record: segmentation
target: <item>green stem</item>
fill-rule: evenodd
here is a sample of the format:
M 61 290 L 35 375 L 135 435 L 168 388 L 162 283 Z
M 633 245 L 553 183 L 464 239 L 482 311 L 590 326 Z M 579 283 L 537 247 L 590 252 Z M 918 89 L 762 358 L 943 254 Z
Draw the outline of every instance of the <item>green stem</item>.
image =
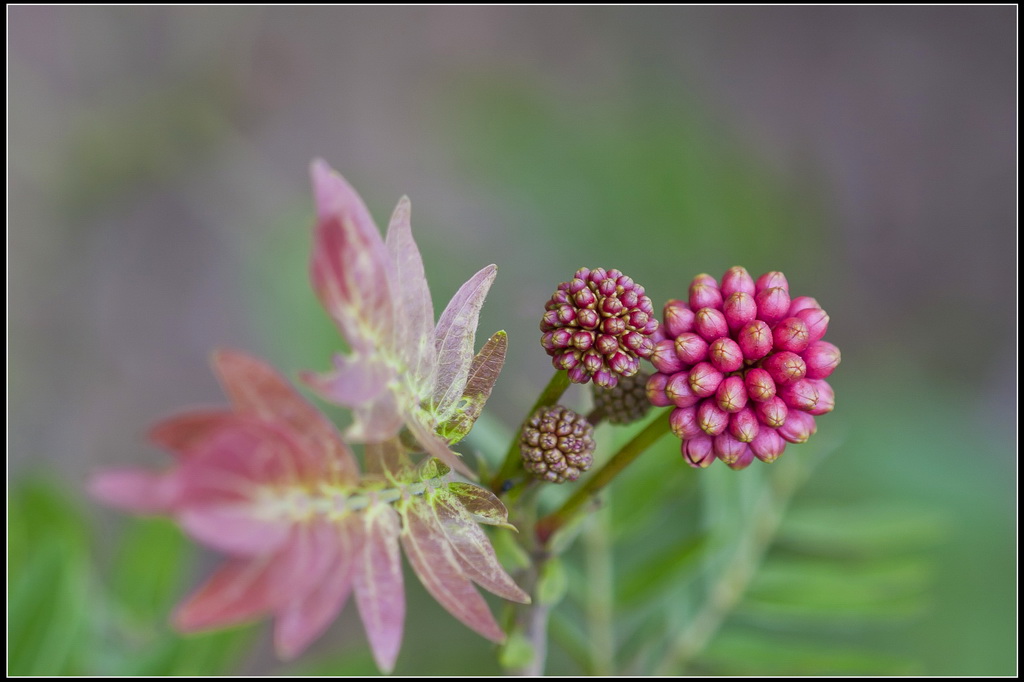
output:
M 541 545 L 546 545 L 551 536 L 560 528 L 588 501 L 616 477 L 627 466 L 670 430 L 666 412 L 657 416 L 649 425 L 624 446 L 599 470 L 592 476 L 556 511 L 537 522 L 536 531 Z
M 515 433 L 507 451 L 501 468 L 497 474 L 491 481 L 490 487 L 494 493 L 501 494 L 505 482 L 511 480 L 521 468 L 521 461 L 519 451 L 519 438 L 522 426 L 539 408 L 556 404 L 570 384 L 567 372 L 559 370 L 553 376 L 521 423 Z

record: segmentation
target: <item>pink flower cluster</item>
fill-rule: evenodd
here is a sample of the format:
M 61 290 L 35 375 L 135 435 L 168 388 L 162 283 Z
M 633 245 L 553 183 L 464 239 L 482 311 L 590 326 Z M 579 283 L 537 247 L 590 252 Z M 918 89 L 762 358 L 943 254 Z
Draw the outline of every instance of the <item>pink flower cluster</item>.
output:
M 816 430 L 814 417 L 832 411 L 835 403 L 834 392 L 825 380 L 840 362 L 839 348 L 823 340 L 830 319 L 814 298 L 803 296 L 791 299 L 787 280 L 781 272 L 766 272 L 755 281 L 743 267 L 730 268 L 719 283 L 708 274 L 700 274 L 691 282 L 688 301 L 670 300 L 664 308 L 664 319 L 650 360 L 657 371 L 647 382 L 647 395 L 654 406 L 675 406 L 670 416 L 671 430 L 682 439 L 682 456 L 693 467 L 707 468 L 716 457 L 735 469 L 746 468 L 755 457 L 770 463 L 781 455 L 787 443 L 804 443 Z

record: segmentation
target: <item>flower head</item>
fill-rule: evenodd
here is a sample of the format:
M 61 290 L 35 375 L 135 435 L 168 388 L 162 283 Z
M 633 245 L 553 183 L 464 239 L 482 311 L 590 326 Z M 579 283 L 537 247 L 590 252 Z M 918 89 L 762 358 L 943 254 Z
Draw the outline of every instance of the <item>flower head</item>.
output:
M 378 666 L 385 671 L 393 668 L 402 638 L 405 607 L 399 546 L 403 548 L 415 572 L 427 588 L 450 613 L 481 635 L 498 642 L 505 637 L 473 583 L 516 602 L 529 600 L 504 571 L 479 523 L 507 525 L 507 512 L 499 500 L 481 487 L 447 480 L 448 468 L 434 460 L 413 468 L 398 438 L 366 447 L 368 474 L 361 474 L 357 462 L 332 425 L 266 363 L 240 352 L 215 353 L 212 363 L 233 405 L 229 408 L 189 411 L 155 425 L 149 438 L 176 455 L 175 466 L 162 473 L 134 470 L 108 471 L 91 480 L 92 494 L 109 505 L 140 513 L 171 515 L 195 539 L 230 556 L 225 564 L 178 608 L 172 620 L 184 632 L 220 627 L 271 614 L 275 617 L 275 646 L 281 657 L 295 657 L 326 629 L 353 593 Z
M 708 274 L 698 275 L 691 284 L 688 301 L 672 300 L 665 307 L 662 331 L 665 338 L 657 343 L 651 359 L 657 371 L 647 382 L 647 396 L 654 405 L 676 407 L 670 416 L 670 427 L 683 440 L 682 455 L 691 466 L 705 468 L 717 457 L 733 468 L 742 469 L 756 457 L 766 462 L 775 461 L 788 443 L 803 443 L 816 431 L 815 417 L 831 411 L 835 404 L 834 391 L 825 380 L 840 362 L 840 352 L 834 345 L 823 340 L 830 318 L 812 297 L 790 298 L 788 282 L 781 272 L 768 272 L 755 281 L 743 267 L 733 267 L 724 274 L 721 285 Z
M 611 270 L 580 268 L 571 280 L 560 284 L 547 303 L 540 325 L 542 346 L 551 357 L 554 368 L 567 370 L 570 380 L 576 383 L 586 383 L 593 379 L 596 384 L 605 388 L 613 388 L 621 377 L 631 377 L 640 370 L 639 359 L 647 358 L 654 352 L 654 342 L 651 337 L 658 328 L 651 301 L 645 294 L 644 288 L 616 269 Z
M 606 389 L 594 385 L 593 390 L 594 408 L 597 415 L 613 424 L 628 424 L 642 419 L 647 413 L 651 407 L 646 395 L 646 385 L 650 375 L 642 371 L 630 377 L 621 377 L 614 388 Z
M 384 240 L 357 192 L 324 162 L 316 159 L 311 169 L 317 218 L 311 273 L 315 291 L 351 348 L 350 354 L 334 356 L 334 370 L 324 375 L 305 373 L 302 379 L 325 398 L 352 409 L 356 419 L 345 436 L 358 442 L 381 442 L 397 435 L 404 425 L 423 449 L 469 477 L 474 476 L 449 446 L 466 435 L 480 413 L 503 364 L 507 342 L 504 331 L 492 336 L 479 355 L 474 356 L 474 340 L 480 309 L 497 270 L 493 264 L 478 271 L 460 288 L 434 325 L 433 306 L 419 251 L 410 231 L 410 201 L 403 197 L 395 210 Z
M 555 483 L 577 480 L 581 473 L 587 471 L 593 463 L 592 455 L 596 445 L 593 439 L 593 427 L 586 418 L 561 405 L 539 408 L 525 424 L 520 435 L 520 450 L 524 468 L 538 479 Z

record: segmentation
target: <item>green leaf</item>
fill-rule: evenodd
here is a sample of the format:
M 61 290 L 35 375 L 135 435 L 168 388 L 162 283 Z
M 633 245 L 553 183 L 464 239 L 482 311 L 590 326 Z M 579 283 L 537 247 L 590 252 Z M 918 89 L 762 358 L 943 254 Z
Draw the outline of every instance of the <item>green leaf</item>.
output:
M 616 601 L 634 606 L 661 595 L 673 583 L 682 581 L 688 573 L 694 569 L 705 555 L 708 548 L 708 533 L 697 533 L 681 543 L 661 553 L 651 560 L 634 567 L 617 580 Z

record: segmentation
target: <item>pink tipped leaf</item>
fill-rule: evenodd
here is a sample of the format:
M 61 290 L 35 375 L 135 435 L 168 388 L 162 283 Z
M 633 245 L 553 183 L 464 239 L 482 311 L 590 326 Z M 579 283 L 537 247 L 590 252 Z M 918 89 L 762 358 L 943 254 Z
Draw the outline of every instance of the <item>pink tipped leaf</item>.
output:
M 369 352 L 392 339 L 394 312 L 389 280 L 390 260 L 378 230 L 360 197 L 350 185 L 319 158 L 313 162 L 311 170 L 317 214 L 317 222 L 311 268 L 313 286 L 323 304 L 355 351 Z
M 383 672 L 389 672 L 393 669 L 401 644 L 405 612 L 405 605 L 398 537 L 402 531 L 398 514 L 390 505 L 379 504 L 367 509 L 362 515 L 364 526 L 362 530 L 363 540 L 361 551 L 355 565 L 353 577 L 356 603 L 377 665 Z
M 461 566 L 467 577 L 491 592 L 506 599 L 522 603 L 530 603 L 530 596 L 519 588 L 501 565 L 487 536 L 461 504 L 451 501 L 439 495 L 431 501 L 433 511 L 449 542 L 459 557 Z
M 450 416 L 450 412 L 461 396 L 474 358 L 474 341 L 480 310 L 487 293 L 495 277 L 497 269 L 495 265 L 489 265 L 479 271 L 460 287 L 440 317 L 434 334 L 437 359 L 437 375 L 433 393 L 434 411 L 442 421 Z
M 92 496 L 103 503 L 116 508 L 143 514 L 170 514 L 180 495 L 180 481 L 174 473 L 155 473 L 143 470 L 122 469 L 102 472 L 91 477 L 88 484 L 89 491 Z
M 185 633 L 218 627 L 223 627 L 251 620 L 261 616 L 276 606 L 276 596 L 270 588 L 267 579 L 268 570 L 272 562 L 272 557 L 263 557 L 252 560 L 232 560 L 222 566 L 195 592 L 178 608 L 172 618 L 174 626 Z
M 499 643 L 504 641 L 505 635 L 494 619 L 486 603 L 463 571 L 443 529 L 426 501 L 419 497 L 409 499 L 402 509 L 405 522 L 401 538 L 402 545 L 411 565 L 422 583 L 435 599 L 451 614 L 473 630 L 485 637 Z
M 329 420 L 300 395 L 279 373 L 262 360 L 239 351 L 221 350 L 212 355 L 212 365 L 228 397 L 240 412 L 253 414 L 267 420 L 285 422 L 301 441 L 300 447 L 317 459 L 320 470 L 334 472 L 343 483 L 355 483 L 358 479 L 358 466 L 353 455 Z
M 405 361 L 411 381 L 423 384 L 416 387 L 418 394 L 426 396 L 432 388 L 435 365 L 435 350 L 433 340 L 434 314 L 429 288 L 425 276 L 422 258 L 411 232 L 410 217 L 410 201 L 404 196 L 399 202 L 391 219 L 386 238 L 386 246 L 392 265 L 392 289 L 395 296 L 395 332 L 394 347 Z
M 318 536 L 317 540 L 320 548 L 328 557 L 329 570 L 300 598 L 291 600 L 278 610 L 274 631 L 275 649 L 283 659 L 292 659 L 303 651 L 324 632 L 344 606 L 352 587 L 356 557 L 360 555 L 362 540 L 362 522 L 357 516 L 351 516 L 328 527 L 332 536 L 329 541 Z
M 217 430 L 224 427 L 225 423 L 235 417 L 235 413 L 224 409 L 192 410 L 166 419 L 152 426 L 147 435 L 153 443 L 179 456 L 187 456 L 191 450 Z

